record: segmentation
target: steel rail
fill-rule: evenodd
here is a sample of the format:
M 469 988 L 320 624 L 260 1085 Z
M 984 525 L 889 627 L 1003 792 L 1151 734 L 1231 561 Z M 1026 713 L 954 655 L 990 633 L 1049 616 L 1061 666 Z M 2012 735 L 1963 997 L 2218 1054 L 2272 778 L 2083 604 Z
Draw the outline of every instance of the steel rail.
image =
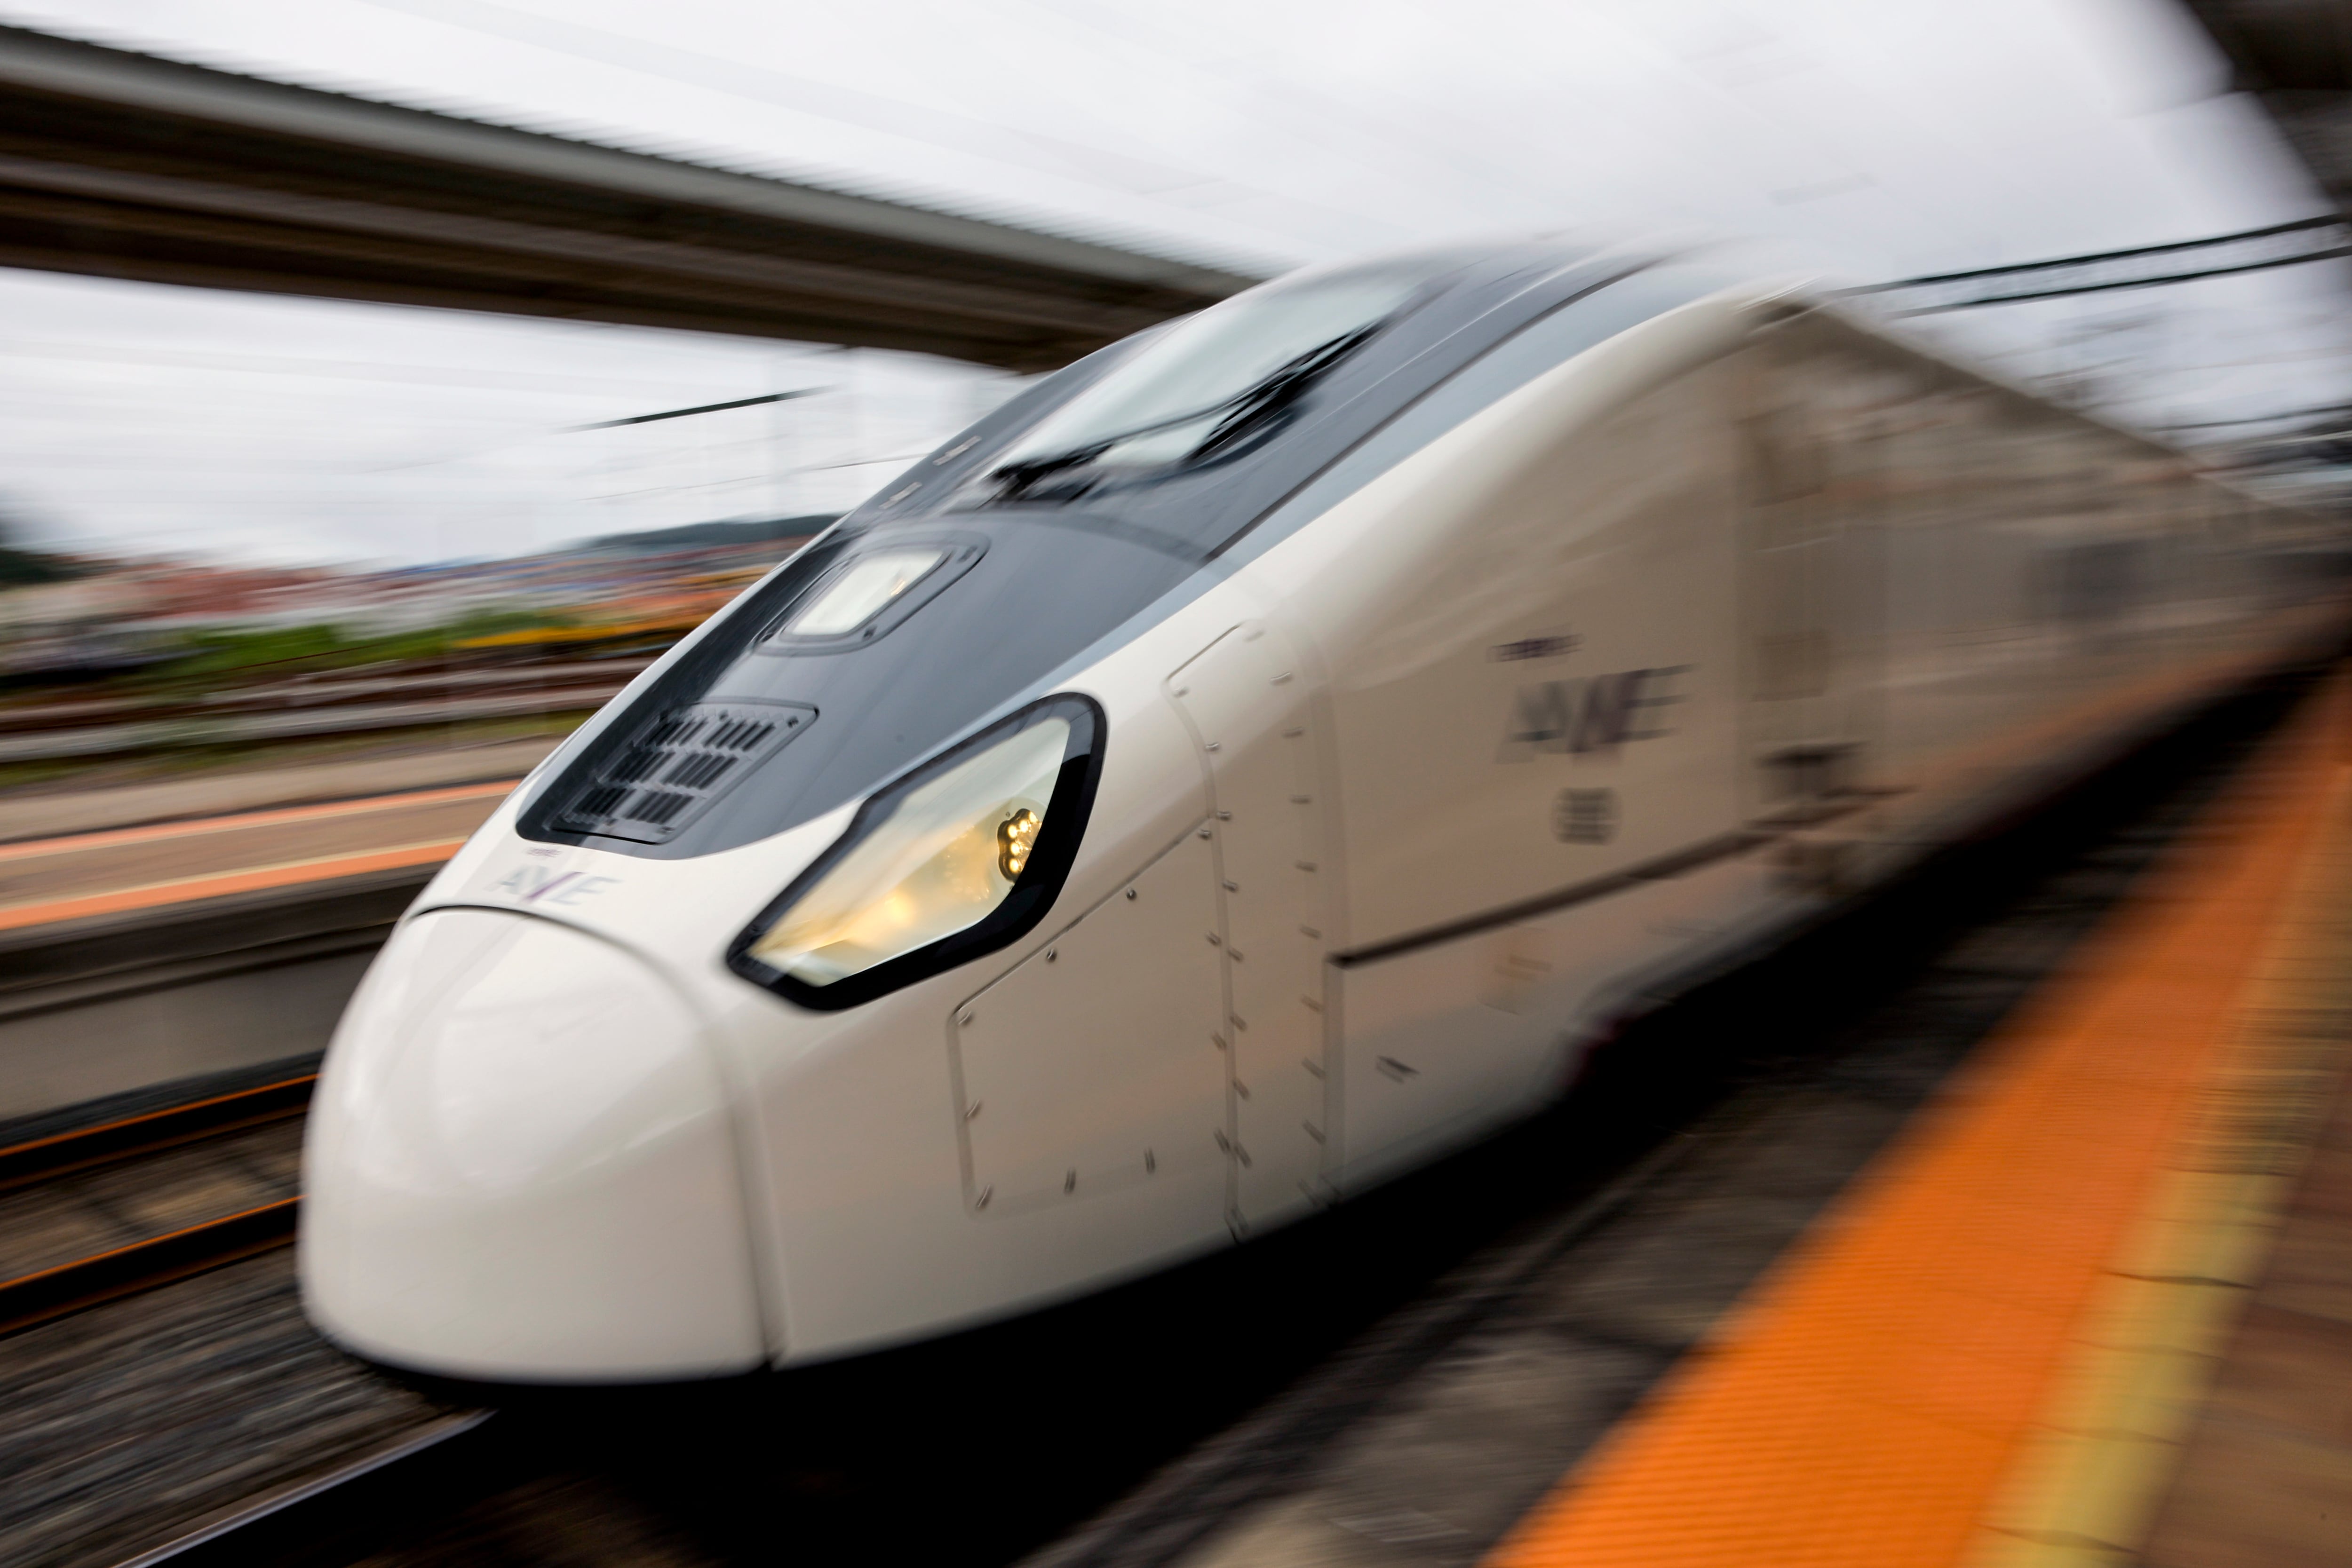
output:
M 0 1191 L 144 1155 L 201 1139 L 301 1115 L 307 1108 L 317 1074 L 302 1073 L 255 1087 L 203 1097 L 121 1118 L 0 1146 Z
M 494 1416 L 491 1411 L 468 1411 L 447 1416 L 425 1428 L 320 1475 L 287 1483 L 208 1520 L 168 1542 L 116 1563 L 112 1568 L 199 1568 L 211 1563 L 248 1565 L 267 1559 L 290 1543 L 333 1533 L 355 1514 L 384 1515 L 387 1502 L 406 1484 L 442 1478 L 468 1457 L 463 1450 L 479 1445 Z
M 187 1278 L 290 1243 L 294 1239 L 299 1198 L 292 1197 L 0 1282 L 0 1334 L 12 1333 L 95 1305 Z

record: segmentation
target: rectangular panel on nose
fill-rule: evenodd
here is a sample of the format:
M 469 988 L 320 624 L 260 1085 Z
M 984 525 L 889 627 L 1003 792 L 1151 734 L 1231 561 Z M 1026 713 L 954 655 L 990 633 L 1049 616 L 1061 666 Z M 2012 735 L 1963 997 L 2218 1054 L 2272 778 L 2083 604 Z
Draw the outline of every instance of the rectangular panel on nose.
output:
M 1213 1186 L 1188 1177 L 1219 1163 L 1224 1119 L 1224 1071 L 1217 1045 L 1220 1005 L 1209 841 L 1195 830 L 1046 946 L 959 1009 L 952 1025 L 970 1173 L 967 1202 L 974 1215 L 1000 1218 L 1147 1186 L 1179 1185 L 1202 1204 L 1172 1241 L 1217 1228 Z

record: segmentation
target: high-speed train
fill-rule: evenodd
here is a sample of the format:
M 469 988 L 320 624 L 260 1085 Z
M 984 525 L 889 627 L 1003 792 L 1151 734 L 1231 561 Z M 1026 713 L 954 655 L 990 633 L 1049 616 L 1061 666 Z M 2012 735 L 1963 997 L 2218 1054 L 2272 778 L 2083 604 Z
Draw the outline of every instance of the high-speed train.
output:
M 2172 714 L 2337 634 L 2341 604 L 2299 560 L 2333 543 L 2321 522 L 2203 479 L 2183 456 L 1906 344 L 1806 283 L 1747 276 L 1705 251 L 1662 255 L 1534 243 L 1417 254 L 1296 274 L 1108 349 L 1047 379 L 924 458 L 672 649 L 539 768 L 427 887 L 374 963 L 329 1051 L 308 1131 L 299 1272 L 311 1321 L 345 1348 L 393 1367 L 500 1381 L 674 1380 L 808 1363 L 971 1325 L 1163 1267 L 1307 1216 L 1544 1106 L 1612 1022 L 2095 766 Z

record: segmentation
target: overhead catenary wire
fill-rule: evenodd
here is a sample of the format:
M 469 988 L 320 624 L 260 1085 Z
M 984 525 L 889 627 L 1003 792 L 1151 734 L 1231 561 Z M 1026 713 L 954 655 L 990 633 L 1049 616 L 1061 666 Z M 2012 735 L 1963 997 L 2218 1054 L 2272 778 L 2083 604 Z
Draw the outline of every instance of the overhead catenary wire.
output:
M 1840 293 L 1851 298 L 1938 290 L 1958 290 L 1958 297 L 1924 304 L 1897 306 L 1895 315 L 1915 316 L 2125 289 L 2164 286 L 2352 256 L 2352 222 L 2331 214 L 2217 235 L 1953 272 L 1925 275 L 1846 288 Z M 2101 276 L 2101 268 L 2130 271 L 2131 264 L 2233 246 L 2260 246 L 2266 242 L 2286 243 L 2315 235 L 2315 243 L 2283 253 L 2211 267 L 2117 277 Z M 2084 279 L 2045 287 L 2002 288 L 2002 280 L 2064 273 L 2073 268 L 2090 274 Z
M 782 402 L 817 394 L 831 388 L 814 387 L 765 394 L 625 417 L 565 427 L 566 432 L 582 432 L 648 423 L 708 413 Z
M 2344 415 L 2352 410 L 2352 404 L 2338 403 L 2312 406 L 2228 419 L 2172 423 L 2164 427 L 2172 430 L 2219 429 L 2300 419 Z

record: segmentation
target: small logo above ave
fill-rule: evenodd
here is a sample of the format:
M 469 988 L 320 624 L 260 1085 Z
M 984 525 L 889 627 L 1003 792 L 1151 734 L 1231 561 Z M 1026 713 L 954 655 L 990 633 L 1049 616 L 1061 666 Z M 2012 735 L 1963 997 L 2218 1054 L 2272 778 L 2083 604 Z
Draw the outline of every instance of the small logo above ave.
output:
M 1582 639 L 1575 634 L 1559 634 L 1530 637 L 1490 647 L 1488 656 L 1490 662 L 1513 662 L 1565 656 L 1580 645 Z

